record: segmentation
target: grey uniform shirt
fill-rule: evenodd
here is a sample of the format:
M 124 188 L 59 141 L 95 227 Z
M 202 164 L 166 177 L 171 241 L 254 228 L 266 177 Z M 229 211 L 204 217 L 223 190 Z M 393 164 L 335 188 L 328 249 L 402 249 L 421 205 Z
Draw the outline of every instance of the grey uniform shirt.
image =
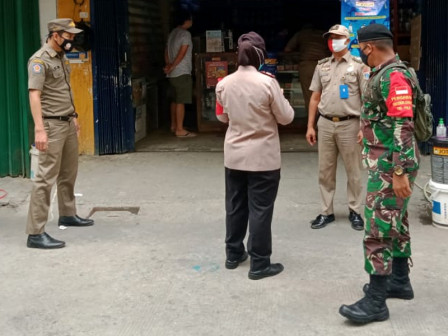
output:
M 334 117 L 344 117 L 349 115 L 360 116 L 362 105 L 361 95 L 365 81 L 363 71 L 365 67 L 360 59 L 347 52 L 339 62 L 332 56 L 320 61 L 316 67 L 310 87 L 310 91 L 317 92 L 321 92 L 321 99 L 318 106 L 319 112 L 324 115 Z M 340 85 L 348 85 L 349 95 L 348 99 L 344 99 L 340 98 Z
M 28 62 L 28 88 L 41 91 L 42 116 L 66 116 L 75 112 L 73 102 L 72 94 L 70 86 L 70 66 L 65 54 L 59 54 L 47 44 L 46 44 L 33 55 L 32 55 Z
M 193 46 L 190 31 L 177 27 L 169 34 L 167 45 L 168 57 L 171 64 L 176 58 L 181 47 L 181 46 L 188 45 L 187 52 L 185 56 L 178 65 L 174 68 L 172 72 L 166 76 L 170 78 L 188 74 L 190 76 L 192 69 L 192 52 Z

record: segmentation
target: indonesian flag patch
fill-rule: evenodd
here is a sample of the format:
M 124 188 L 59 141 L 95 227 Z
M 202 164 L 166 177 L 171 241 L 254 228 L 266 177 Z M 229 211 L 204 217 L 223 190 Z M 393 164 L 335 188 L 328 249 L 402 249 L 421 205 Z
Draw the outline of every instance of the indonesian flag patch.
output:
M 388 110 L 387 115 L 391 117 L 408 117 L 413 118 L 412 89 L 404 75 L 404 74 L 398 71 L 395 71 L 390 74 L 390 83 L 389 94 L 386 103 Z
M 395 94 L 398 95 L 406 95 L 410 94 L 408 88 L 404 86 L 405 87 L 399 87 L 395 88 Z

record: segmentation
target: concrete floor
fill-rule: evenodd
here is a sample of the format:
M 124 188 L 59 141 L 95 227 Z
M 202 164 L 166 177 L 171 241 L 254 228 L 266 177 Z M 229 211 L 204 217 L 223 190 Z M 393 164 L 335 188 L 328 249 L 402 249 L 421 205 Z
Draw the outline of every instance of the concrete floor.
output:
M 141 206 L 139 215 L 117 212 L 93 214 L 96 225 L 89 228 L 59 230 L 56 225 L 57 211 L 53 211 L 54 218 L 47 226 L 48 233 L 67 242 L 67 248 L 53 251 L 26 249 L 24 231 L 31 183 L 25 179 L 0 178 L 0 187 L 10 194 L 0 202 L 0 284 L 0 335 L 11 336 L 91 335 L 95 336 L 118 335 L 192 335 L 306 335 L 401 335 L 405 336 L 444 335 L 448 334 L 448 265 L 447 261 L 448 231 L 433 227 L 427 217 L 427 206 L 420 189 L 415 189 L 410 208 L 414 254 L 411 275 L 416 297 L 411 301 L 387 300 L 391 315 L 390 320 L 361 327 L 346 322 L 338 313 L 340 304 L 353 302 L 362 296 L 361 288 L 368 276 L 363 271 L 362 248 L 362 233 L 350 229 L 345 198 L 345 175 L 342 168 L 338 173 L 338 186 L 336 198 L 336 222 L 321 230 L 311 230 L 308 222 L 320 212 L 317 182 L 317 153 L 283 153 L 282 179 L 273 222 L 273 262 L 283 262 L 286 270 L 279 276 L 254 282 L 247 278 L 248 262 L 231 271 L 224 269 L 224 185 L 222 153 L 188 153 L 138 153 L 116 156 L 82 157 L 76 193 L 81 194 L 78 198 L 78 213 L 84 217 L 93 206 Z M 423 186 L 429 179 L 429 159 L 425 156 L 418 183 Z
M 157 130 L 151 132 L 147 137 L 136 143 L 136 152 L 222 152 L 225 134 L 217 132 L 205 133 L 197 133 L 197 136 L 192 138 L 179 138 L 175 136 L 168 130 Z M 281 143 L 281 148 L 282 152 L 313 152 L 317 151 L 317 146 L 310 146 L 306 141 L 305 134 L 297 132 L 290 131 L 280 133 Z

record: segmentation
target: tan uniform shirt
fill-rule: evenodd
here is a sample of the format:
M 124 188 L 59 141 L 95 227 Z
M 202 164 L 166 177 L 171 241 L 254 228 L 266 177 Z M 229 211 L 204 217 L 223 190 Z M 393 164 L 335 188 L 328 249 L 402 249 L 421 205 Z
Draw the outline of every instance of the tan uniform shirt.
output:
M 314 92 L 320 92 L 322 93 L 318 108 L 319 112 L 324 115 L 334 117 L 342 117 L 350 115 L 360 116 L 362 105 L 361 97 L 363 85 L 365 81 L 363 72 L 364 66 L 361 60 L 347 52 L 339 62 L 332 56 L 320 61 L 316 67 L 311 84 L 309 89 Z M 340 95 L 340 85 L 348 85 L 349 97 L 343 100 Z
M 218 83 L 216 90 L 217 101 L 223 106 L 224 114 L 218 117 L 222 121 L 228 118 L 229 124 L 225 138 L 224 151 L 224 163 L 227 168 L 246 171 L 269 171 L 281 168 L 280 144 L 277 124 L 289 124 L 294 119 L 294 111 L 284 96 L 276 79 L 261 73 L 251 66 L 239 66 L 238 70 Z
M 65 54 L 59 54 L 46 43 L 42 48 L 37 51 L 28 61 L 28 88 L 41 91 L 42 116 L 66 116 L 75 112 L 70 85 L 70 66 Z

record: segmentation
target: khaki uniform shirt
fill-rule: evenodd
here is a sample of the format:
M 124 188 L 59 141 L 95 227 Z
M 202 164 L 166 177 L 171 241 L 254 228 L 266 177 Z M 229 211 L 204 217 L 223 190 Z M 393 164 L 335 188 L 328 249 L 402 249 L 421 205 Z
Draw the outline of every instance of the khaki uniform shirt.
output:
M 347 52 L 339 62 L 332 56 L 321 60 L 316 67 L 311 84 L 309 89 L 314 92 L 322 92 L 321 99 L 318 106 L 319 113 L 326 116 L 335 117 L 344 117 L 349 115 L 356 116 L 360 116 L 362 105 L 361 95 L 365 82 L 363 70 L 365 67 L 360 59 Z M 347 85 L 349 97 L 345 99 L 340 98 L 340 85 Z
M 223 108 L 224 115 L 217 116 L 219 120 L 229 122 L 224 144 L 224 163 L 226 168 L 247 171 L 268 171 L 280 169 L 281 165 L 281 159 L 280 144 L 277 124 L 287 125 L 294 119 L 294 110 L 284 96 L 276 79 L 261 73 L 251 66 L 239 66 L 237 71 L 227 76 L 216 85 L 216 99 Z
M 70 84 L 70 66 L 65 54 L 59 54 L 46 43 L 42 48 L 37 51 L 29 60 L 28 65 L 28 88 L 41 91 L 42 116 L 67 116 L 75 112 Z

